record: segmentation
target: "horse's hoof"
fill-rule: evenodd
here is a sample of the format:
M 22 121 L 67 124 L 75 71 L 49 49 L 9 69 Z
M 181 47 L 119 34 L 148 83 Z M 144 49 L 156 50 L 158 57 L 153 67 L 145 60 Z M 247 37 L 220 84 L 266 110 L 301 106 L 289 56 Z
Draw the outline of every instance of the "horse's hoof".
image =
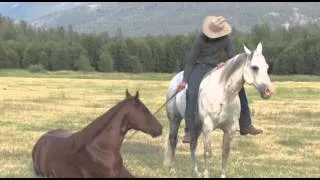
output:
M 221 174 L 220 178 L 221 177 L 222 178 L 226 178 L 226 175 L 225 174 Z
M 165 160 L 163 164 L 165 166 L 163 167 L 170 168 L 174 165 L 174 163 L 168 160 Z
M 175 168 L 170 168 L 169 171 L 170 174 L 176 174 L 176 172 Z
M 209 173 L 206 169 L 204 172 L 204 174 L 203 178 L 209 178 Z
M 201 173 L 197 171 L 193 171 L 192 175 L 195 177 L 201 178 L 202 177 Z

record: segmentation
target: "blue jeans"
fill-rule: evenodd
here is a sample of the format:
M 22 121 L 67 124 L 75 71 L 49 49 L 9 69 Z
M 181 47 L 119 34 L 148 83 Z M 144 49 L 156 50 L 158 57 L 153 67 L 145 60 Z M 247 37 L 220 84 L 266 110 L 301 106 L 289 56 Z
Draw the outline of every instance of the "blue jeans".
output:
M 198 106 L 198 97 L 199 87 L 201 82 L 203 78 L 214 66 L 199 64 L 201 65 L 197 65 L 191 73 L 188 79 L 188 87 L 186 93 L 186 109 L 185 114 L 186 126 L 185 131 L 195 132 L 199 130 L 200 130 L 200 122 L 196 122 L 197 116 L 198 110 L 197 112 Z M 245 92 L 244 87 L 242 87 L 239 93 L 240 100 L 241 106 L 241 112 L 239 121 L 240 127 L 240 129 L 248 128 L 251 124 L 251 120 L 250 111 L 248 104 L 247 98 Z

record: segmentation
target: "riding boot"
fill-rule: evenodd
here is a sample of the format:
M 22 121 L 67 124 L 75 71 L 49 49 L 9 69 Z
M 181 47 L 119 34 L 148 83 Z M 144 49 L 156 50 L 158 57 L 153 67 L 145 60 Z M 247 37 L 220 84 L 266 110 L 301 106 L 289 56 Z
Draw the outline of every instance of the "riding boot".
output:
M 251 124 L 251 120 L 250 111 L 248 105 L 248 103 L 245 92 L 244 88 L 243 86 L 239 93 L 239 95 L 241 106 L 241 112 L 239 121 L 240 127 L 240 135 L 246 135 L 248 134 L 255 135 L 259 134 L 263 132 L 261 129 L 257 129 L 252 125 Z
M 184 134 L 183 141 L 181 142 L 186 143 L 191 143 L 192 142 L 192 138 L 191 133 L 190 131 L 185 131 L 185 136 Z
M 252 125 L 251 125 L 248 127 L 250 128 L 240 129 L 240 135 L 247 135 L 248 134 L 255 135 L 259 134 L 263 132 L 261 129 L 257 129 Z

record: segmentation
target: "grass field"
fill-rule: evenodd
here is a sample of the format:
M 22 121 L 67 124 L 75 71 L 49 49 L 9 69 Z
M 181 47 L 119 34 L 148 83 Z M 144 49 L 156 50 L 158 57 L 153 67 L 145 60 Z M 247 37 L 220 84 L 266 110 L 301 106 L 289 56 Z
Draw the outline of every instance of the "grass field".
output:
M 109 74 L 97 73 L 62 72 L 34 74 L 24 71 L 11 71 L 0 71 L 0 177 L 32 177 L 32 166 L 31 151 L 34 144 L 39 137 L 49 129 L 62 128 L 75 131 L 79 130 L 125 97 L 126 87 L 133 93 L 139 88 L 141 99 L 153 113 L 164 103 L 168 83 L 173 74 L 133 74 L 113 73 Z M 264 130 L 263 135 L 253 136 L 244 136 L 236 135 L 233 142 L 227 170 L 227 177 L 320 177 L 320 76 L 271 76 L 277 88 L 277 92 L 270 100 L 262 100 L 252 87 L 246 86 L 248 96 L 255 126 Z M 176 171 L 171 173 L 163 167 L 163 153 L 162 148 L 167 131 L 167 121 L 164 108 L 157 116 L 164 127 L 163 136 L 154 138 L 140 132 L 123 144 L 122 153 L 126 167 L 136 176 L 145 177 L 191 177 L 190 170 L 191 166 L 190 161 L 189 146 L 181 142 L 185 122 L 181 124 L 176 156 Z M 219 171 L 222 133 L 218 130 L 213 132 L 213 154 L 210 173 L 212 177 L 219 177 Z M 200 173 L 203 169 L 203 151 L 202 136 L 200 138 L 197 154 Z

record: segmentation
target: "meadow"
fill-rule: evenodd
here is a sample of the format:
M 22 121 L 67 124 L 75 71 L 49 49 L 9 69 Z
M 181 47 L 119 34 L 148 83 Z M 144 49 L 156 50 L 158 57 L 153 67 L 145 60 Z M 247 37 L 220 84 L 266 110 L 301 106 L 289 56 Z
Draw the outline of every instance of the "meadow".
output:
M 32 162 L 31 153 L 33 145 L 42 134 L 51 129 L 60 128 L 76 131 L 80 130 L 125 97 L 126 87 L 133 94 L 136 90 L 140 91 L 141 100 L 147 105 L 151 112 L 155 112 L 165 101 L 166 93 L 169 81 L 175 74 L 159 74 L 151 73 L 137 74 L 115 73 L 88 73 L 61 71 L 60 72 L 32 73 L 20 70 L 1 70 L 0 76 L 0 177 L 32 177 Z M 263 134 L 256 136 L 242 136 L 238 134 L 234 137 L 227 169 L 227 177 L 320 177 L 320 76 L 270 76 L 278 90 L 270 100 L 262 100 L 256 91 L 246 84 L 246 90 L 250 105 L 254 125 L 264 130 Z M 181 142 L 185 125 L 183 120 L 180 127 L 175 162 L 175 171 L 169 172 L 163 165 L 163 147 L 168 129 L 165 108 L 156 116 L 161 122 L 164 127 L 162 136 L 154 138 L 141 132 L 124 142 L 121 150 L 125 165 L 135 176 L 144 177 L 192 177 L 190 172 L 191 166 L 189 146 Z M 211 159 L 211 177 L 219 177 L 219 173 L 222 131 L 217 130 L 212 132 L 213 140 L 212 145 L 213 155 Z M 197 152 L 199 172 L 203 172 L 203 148 L 202 137 L 200 137 Z M 134 131 L 130 131 L 127 136 L 131 135 Z

